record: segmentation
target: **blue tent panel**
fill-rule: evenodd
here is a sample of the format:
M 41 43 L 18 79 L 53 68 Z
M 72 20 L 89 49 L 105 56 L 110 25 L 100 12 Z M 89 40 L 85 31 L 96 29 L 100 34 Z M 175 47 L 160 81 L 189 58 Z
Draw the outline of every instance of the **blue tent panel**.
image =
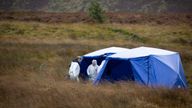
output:
M 103 74 L 106 68 L 104 67 L 107 67 L 108 61 L 109 60 L 106 60 L 103 66 L 103 68 L 101 68 L 101 69 L 93 83 L 94 84 L 98 84 L 102 79 Z
M 133 68 L 133 72 L 136 83 L 137 82 L 141 84 L 148 85 L 149 81 L 149 72 L 148 74 L 149 68 L 149 61 L 148 57 L 139 57 L 141 58 L 137 58 L 129 59 L 131 63 Z
M 187 87 L 186 82 L 186 80 L 184 76 L 184 72 L 182 67 L 179 66 L 181 66 L 181 62 L 180 59 L 179 54 L 175 54 L 173 55 L 156 56 L 153 56 L 152 60 L 153 60 L 154 73 L 155 73 L 157 77 L 156 81 L 157 79 L 157 83 L 156 85 L 158 84 L 169 87 L 173 87 L 176 82 L 180 83 L 182 84 L 177 86 L 181 86 L 183 88 Z
M 171 68 L 154 57 L 151 57 L 153 69 L 153 71 L 152 71 L 156 76 L 152 83 L 152 86 L 163 86 L 172 88 L 177 79 L 178 74 Z

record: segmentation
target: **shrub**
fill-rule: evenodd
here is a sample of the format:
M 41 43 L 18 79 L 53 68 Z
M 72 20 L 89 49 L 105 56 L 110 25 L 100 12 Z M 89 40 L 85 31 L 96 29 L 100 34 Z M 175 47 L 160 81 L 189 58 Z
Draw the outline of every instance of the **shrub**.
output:
M 89 10 L 88 8 L 89 15 L 92 19 L 93 20 L 99 23 L 103 23 L 105 19 L 104 12 L 104 11 L 100 5 L 96 0 L 93 0 L 90 5 Z

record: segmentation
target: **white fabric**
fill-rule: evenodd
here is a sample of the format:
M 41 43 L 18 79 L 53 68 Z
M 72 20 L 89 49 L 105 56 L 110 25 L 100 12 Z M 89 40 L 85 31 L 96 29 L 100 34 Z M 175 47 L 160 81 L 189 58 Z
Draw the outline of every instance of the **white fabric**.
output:
M 174 52 L 166 50 L 156 48 L 146 47 L 140 47 L 132 49 L 131 49 L 128 51 L 115 54 L 110 56 L 112 58 L 134 58 L 147 56 L 152 55 L 170 55 L 175 54 L 178 52 Z
M 75 80 L 79 81 L 79 78 L 78 78 L 80 71 L 80 67 L 78 63 L 76 62 L 71 62 L 71 65 L 69 69 L 69 75 L 71 80 Z
M 100 65 L 97 70 L 97 75 L 99 73 L 105 62 L 105 61 L 104 59 Z
M 98 69 L 98 65 L 93 66 L 92 64 L 90 65 L 89 65 L 87 69 L 87 73 L 90 79 L 91 81 L 92 79 L 92 81 L 96 78 Z
M 95 51 L 91 53 L 89 53 L 83 56 L 98 56 L 108 53 L 116 53 L 128 51 L 130 49 L 118 47 L 109 47 L 111 48 L 107 48 Z
M 180 65 L 179 67 L 180 63 L 180 56 L 177 54 L 169 56 L 155 56 L 156 60 L 157 59 L 168 66 L 172 69 L 179 74 L 180 70 L 179 69 Z

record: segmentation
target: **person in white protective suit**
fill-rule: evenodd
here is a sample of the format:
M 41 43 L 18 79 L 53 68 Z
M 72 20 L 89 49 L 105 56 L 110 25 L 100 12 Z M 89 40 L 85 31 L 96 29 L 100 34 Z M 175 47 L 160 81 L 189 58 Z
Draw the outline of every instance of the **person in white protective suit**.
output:
M 73 60 L 71 63 L 69 70 L 69 76 L 71 80 L 77 80 L 75 81 L 79 82 L 79 78 L 80 68 L 80 63 L 82 60 L 83 59 L 79 56 L 78 55 L 77 59 Z
M 89 65 L 87 69 L 87 75 L 89 76 L 89 80 L 92 81 L 94 81 L 95 77 L 96 79 L 98 67 L 97 62 L 96 60 L 92 60 L 92 64 Z

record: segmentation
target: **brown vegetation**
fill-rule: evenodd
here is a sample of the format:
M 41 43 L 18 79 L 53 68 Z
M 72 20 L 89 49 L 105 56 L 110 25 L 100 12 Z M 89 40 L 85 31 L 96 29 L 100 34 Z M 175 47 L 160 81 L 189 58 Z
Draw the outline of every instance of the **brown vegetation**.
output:
M 33 22 L 36 20 L 31 20 L 31 22 L 10 20 L 6 19 L 6 21 L 0 21 L 0 108 L 67 108 L 129 108 L 162 108 L 160 107 L 169 108 L 192 108 L 192 73 L 191 75 L 192 69 L 191 65 L 192 63 L 192 52 L 191 39 L 192 30 L 190 25 L 178 21 L 178 24 L 169 25 L 165 24 L 160 25 L 155 23 L 153 24 L 149 23 L 125 24 L 114 24 L 108 23 L 104 24 L 82 23 L 48 23 Z M 79 83 L 69 81 L 67 77 L 68 68 L 69 64 L 73 57 L 80 55 L 102 48 L 113 46 L 118 46 L 130 48 L 145 45 L 143 46 L 149 46 L 163 48 L 170 50 L 178 51 L 181 55 L 187 79 L 190 88 L 186 90 L 171 90 L 163 88 L 150 88 L 139 85 L 136 85 L 132 82 L 121 82 L 114 84 L 106 83 L 98 86 L 94 86 L 89 82 L 82 81 Z M 22 16 L 27 16 L 26 13 Z
M 147 23 L 158 24 L 174 24 L 181 23 L 192 24 L 191 19 L 192 21 L 192 14 L 151 14 L 142 14 L 124 13 L 106 13 L 107 17 L 107 22 L 114 23 L 118 23 L 125 24 L 129 23 L 130 24 L 143 24 Z M 9 20 L 28 21 L 33 21 L 49 23 L 63 23 L 61 22 L 68 23 L 87 22 L 93 22 L 88 16 L 87 14 L 82 12 L 76 13 L 63 13 L 37 12 L 0 12 L 0 20 Z

